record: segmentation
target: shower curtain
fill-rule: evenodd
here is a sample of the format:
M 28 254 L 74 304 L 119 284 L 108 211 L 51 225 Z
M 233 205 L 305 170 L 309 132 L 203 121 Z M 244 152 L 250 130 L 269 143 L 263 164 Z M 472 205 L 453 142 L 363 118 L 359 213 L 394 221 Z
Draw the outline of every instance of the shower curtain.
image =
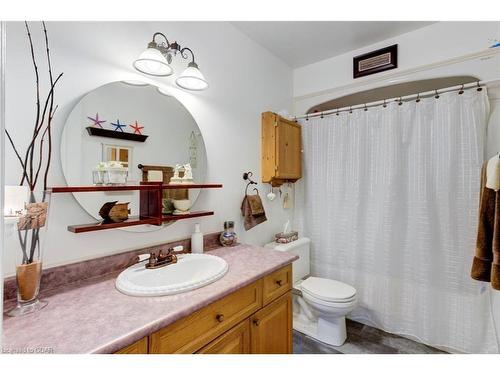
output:
M 295 224 L 303 235 L 312 238 L 311 266 L 313 275 L 335 279 L 353 285 L 357 290 L 358 306 L 351 315 L 352 319 L 441 348 L 455 352 L 478 353 L 497 352 L 489 301 L 488 285 L 471 279 L 469 275 L 475 246 L 481 163 L 489 108 L 486 90 L 469 90 L 460 95 L 456 92 L 441 94 L 438 99 L 433 97 L 401 104 L 392 102 L 385 108 L 381 106 L 301 121 L 303 136 L 304 177 L 297 185 Z

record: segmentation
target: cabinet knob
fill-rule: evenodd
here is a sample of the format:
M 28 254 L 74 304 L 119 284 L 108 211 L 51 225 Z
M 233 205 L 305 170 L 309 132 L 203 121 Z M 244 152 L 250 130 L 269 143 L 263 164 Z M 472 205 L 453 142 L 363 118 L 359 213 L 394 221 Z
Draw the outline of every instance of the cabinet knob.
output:
M 256 318 L 256 319 L 253 320 L 253 323 L 255 326 L 259 326 L 260 324 L 260 320 Z
M 216 319 L 219 323 L 220 322 L 224 321 L 224 315 L 222 314 L 218 314 L 216 315 Z
M 281 280 L 276 280 L 276 284 L 281 287 L 283 284 L 282 280 L 280 279 Z

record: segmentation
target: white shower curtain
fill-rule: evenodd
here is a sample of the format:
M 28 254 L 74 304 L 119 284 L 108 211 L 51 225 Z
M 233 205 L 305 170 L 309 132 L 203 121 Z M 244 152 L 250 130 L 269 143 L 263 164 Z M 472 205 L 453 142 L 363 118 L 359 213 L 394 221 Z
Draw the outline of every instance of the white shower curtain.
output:
M 486 91 L 469 90 L 460 95 L 456 92 L 441 94 L 440 99 L 426 98 L 419 102 L 391 103 L 385 107 L 377 107 L 302 121 L 304 157 L 304 178 L 298 183 L 296 199 L 296 224 L 302 234 L 312 239 L 312 275 L 340 280 L 356 287 L 360 304 L 351 315 L 353 319 L 451 351 L 474 353 L 497 352 L 486 284 L 472 280 L 469 275 L 475 246 L 481 165 L 483 160 L 483 147 L 489 108 Z

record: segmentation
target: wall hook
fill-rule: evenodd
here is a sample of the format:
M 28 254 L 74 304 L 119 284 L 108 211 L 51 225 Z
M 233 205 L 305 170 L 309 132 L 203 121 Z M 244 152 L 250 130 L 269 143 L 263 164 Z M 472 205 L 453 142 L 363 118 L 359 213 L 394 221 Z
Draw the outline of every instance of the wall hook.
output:
M 248 172 L 243 173 L 243 179 L 248 182 L 245 189 L 245 195 L 247 195 L 248 189 L 249 186 L 253 184 L 256 185 L 257 185 L 257 182 L 253 181 L 251 178 L 253 175 L 254 174 L 250 171 Z

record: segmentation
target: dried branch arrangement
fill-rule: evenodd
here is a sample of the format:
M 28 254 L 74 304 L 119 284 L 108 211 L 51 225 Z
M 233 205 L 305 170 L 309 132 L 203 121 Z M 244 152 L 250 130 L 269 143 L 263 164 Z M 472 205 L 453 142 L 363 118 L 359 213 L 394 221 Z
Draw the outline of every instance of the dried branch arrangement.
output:
M 8 139 L 22 168 L 22 174 L 19 185 L 28 185 L 30 192 L 29 202 L 26 206 L 26 214 L 18 221 L 18 235 L 23 255 L 22 264 L 33 264 L 36 250 L 39 249 L 40 242 L 39 233 L 41 227 L 45 226 L 48 204 L 45 200 L 46 196 L 44 192 L 41 202 L 36 202 L 34 191 L 36 190 L 39 180 L 43 179 L 43 191 L 47 190 L 47 180 L 51 163 L 52 149 L 52 123 L 57 107 L 54 103 L 54 89 L 64 73 L 60 73 L 54 80 L 47 30 L 44 22 L 42 22 L 45 45 L 45 56 L 47 63 L 50 88 L 43 100 L 41 96 L 40 77 L 32 37 L 28 23 L 25 23 L 29 43 L 32 63 L 34 68 L 36 89 L 36 114 L 32 137 L 27 146 L 23 156 L 21 156 L 20 150 L 15 144 L 11 135 L 6 128 L 5 131 Z
M 31 192 L 35 191 L 40 177 L 43 176 L 43 190 L 47 190 L 47 180 L 51 162 L 52 146 L 52 136 L 51 132 L 54 115 L 57 109 L 57 105 L 54 105 L 54 90 L 63 73 L 61 73 L 54 79 L 52 68 L 48 37 L 45 22 L 42 22 L 44 36 L 50 88 L 44 99 L 41 98 L 40 78 L 31 34 L 29 26 L 27 22 L 25 23 L 35 75 L 36 93 L 36 115 L 32 137 L 22 157 L 11 136 L 7 129 L 5 130 L 8 139 L 22 168 L 22 173 L 20 185 L 27 184 Z

